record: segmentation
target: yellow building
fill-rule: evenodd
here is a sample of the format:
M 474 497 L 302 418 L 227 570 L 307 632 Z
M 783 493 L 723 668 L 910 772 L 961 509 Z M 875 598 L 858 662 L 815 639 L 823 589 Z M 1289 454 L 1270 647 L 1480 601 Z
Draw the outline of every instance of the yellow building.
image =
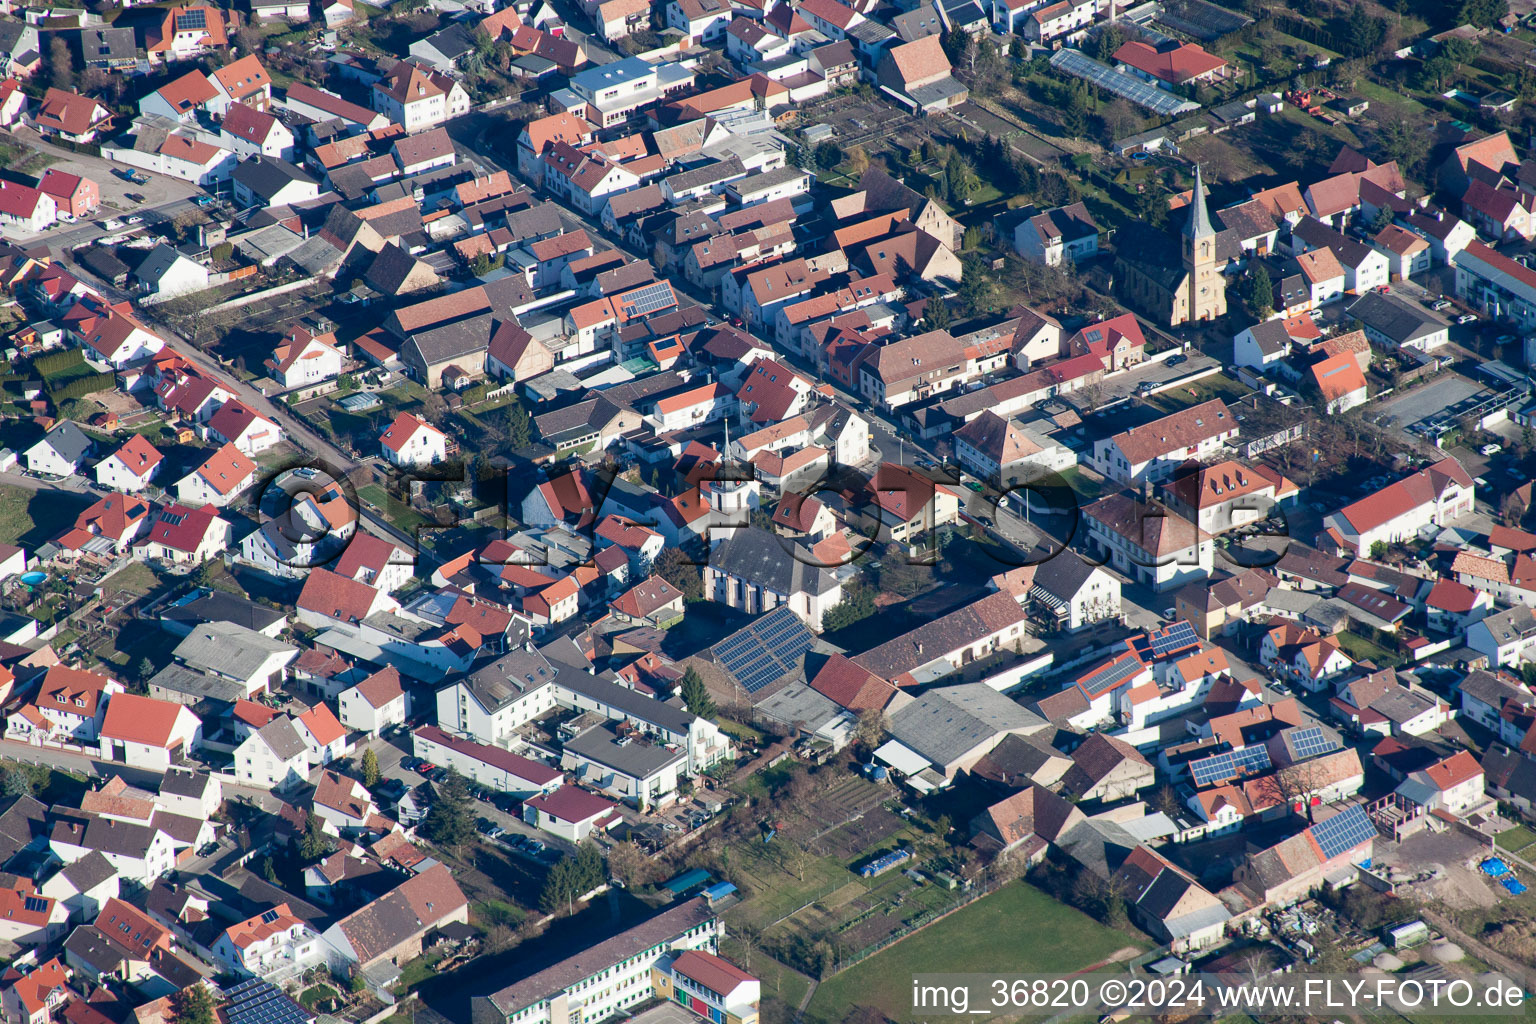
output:
M 655 996 L 676 1002 L 715 1024 L 757 1024 L 761 985 L 759 981 L 719 956 L 699 950 L 686 950 L 674 956 L 662 957 L 652 967 Z

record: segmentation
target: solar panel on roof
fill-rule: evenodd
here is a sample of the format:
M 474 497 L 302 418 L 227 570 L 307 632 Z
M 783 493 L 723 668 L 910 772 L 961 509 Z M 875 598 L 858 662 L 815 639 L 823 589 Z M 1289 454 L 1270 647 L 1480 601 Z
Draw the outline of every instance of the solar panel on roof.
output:
M 1092 691 L 1100 693 L 1104 689 L 1115 685 L 1127 678 L 1140 672 L 1144 667 L 1139 661 L 1132 659 L 1125 659 L 1106 666 L 1104 670 L 1089 677 L 1087 681 Z
M 1151 648 L 1154 656 L 1161 657 L 1172 651 L 1189 646 L 1198 646 L 1198 637 L 1189 623 L 1182 620 L 1171 625 L 1159 634 L 1154 635 L 1151 640 Z
M 193 9 L 178 13 L 175 20 L 177 31 L 183 31 L 202 30 L 207 28 L 206 11 L 202 9 Z
M 633 318 L 643 316 L 668 308 L 676 304 L 676 299 L 669 283 L 663 281 L 644 286 L 622 296 L 619 300 L 627 318 Z
M 1234 765 L 1240 772 L 1249 773 L 1266 770 L 1272 767 L 1272 762 L 1267 748 L 1262 745 L 1254 745 L 1238 749 L 1233 752 Z
M 1238 773 L 1231 753 L 1222 753 L 1190 762 L 1189 767 L 1193 781 L 1198 788 L 1213 785 L 1235 777 Z
M 712 648 L 713 657 L 750 693 L 754 693 L 790 672 L 801 655 L 810 650 L 814 643 L 814 637 L 804 623 L 789 609 L 782 606 L 762 616 Z
M 49 905 L 49 901 L 45 899 L 37 897 L 24 897 L 24 908 L 30 912 L 47 912 Z
M 1311 727 L 1291 731 L 1288 735 L 1289 745 L 1299 759 L 1306 759 L 1327 753 L 1337 748 L 1338 744 L 1324 733 L 1320 727 Z
M 1327 820 L 1312 826 L 1309 830 L 1325 857 L 1331 859 L 1374 837 L 1377 833 L 1375 826 L 1367 816 L 1362 806 L 1356 805 Z

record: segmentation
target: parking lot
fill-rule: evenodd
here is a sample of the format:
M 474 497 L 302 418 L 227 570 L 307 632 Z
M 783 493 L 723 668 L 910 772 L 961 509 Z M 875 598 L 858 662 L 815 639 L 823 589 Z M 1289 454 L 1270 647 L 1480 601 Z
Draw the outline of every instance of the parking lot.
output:
M 1448 416 L 1454 418 L 1458 412 L 1475 404 L 1476 397 L 1490 390 L 1483 384 L 1456 373 L 1446 373 L 1423 385 L 1394 395 L 1371 408 L 1371 418 L 1384 427 L 1403 431 L 1418 440 L 1415 428 L 1424 426 L 1428 421 Z
M 102 205 L 93 221 L 112 216 L 143 211 L 183 201 L 203 191 L 197 186 L 182 180 L 144 171 L 149 179 L 147 184 L 133 184 L 113 172 L 124 167 L 102 158 L 55 148 L 44 143 L 30 129 L 19 129 L 8 133 L 11 140 L 46 155 L 51 169 L 88 177 L 97 183 Z M 95 229 L 94 225 L 61 223 L 39 234 L 28 234 L 6 229 L 6 237 L 21 240 L 40 238 L 67 247 L 88 239 L 72 237 L 83 229 Z M 143 202 L 135 202 L 128 198 L 128 193 L 144 196 Z M 72 236 L 69 240 L 60 239 L 64 235 Z

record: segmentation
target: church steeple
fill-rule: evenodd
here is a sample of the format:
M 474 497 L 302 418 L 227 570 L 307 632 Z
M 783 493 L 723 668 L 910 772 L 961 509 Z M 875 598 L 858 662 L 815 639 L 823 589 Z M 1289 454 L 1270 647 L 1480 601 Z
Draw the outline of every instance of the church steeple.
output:
M 1216 233 L 1212 225 L 1206 205 L 1200 168 L 1197 162 L 1193 190 L 1190 203 L 1190 214 L 1185 229 L 1185 237 L 1192 239 L 1209 238 Z

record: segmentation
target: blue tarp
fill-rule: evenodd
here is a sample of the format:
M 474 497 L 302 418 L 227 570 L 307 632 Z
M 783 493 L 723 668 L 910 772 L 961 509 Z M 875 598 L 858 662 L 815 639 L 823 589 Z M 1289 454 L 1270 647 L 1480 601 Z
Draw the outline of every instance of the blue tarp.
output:
M 1484 872 L 1492 877 L 1497 878 L 1511 873 L 1507 865 L 1500 859 L 1496 857 L 1485 859 L 1481 864 L 1481 868 Z
M 1527 886 L 1522 882 L 1512 877 L 1501 879 L 1501 884 L 1513 895 L 1519 895 L 1527 891 Z

